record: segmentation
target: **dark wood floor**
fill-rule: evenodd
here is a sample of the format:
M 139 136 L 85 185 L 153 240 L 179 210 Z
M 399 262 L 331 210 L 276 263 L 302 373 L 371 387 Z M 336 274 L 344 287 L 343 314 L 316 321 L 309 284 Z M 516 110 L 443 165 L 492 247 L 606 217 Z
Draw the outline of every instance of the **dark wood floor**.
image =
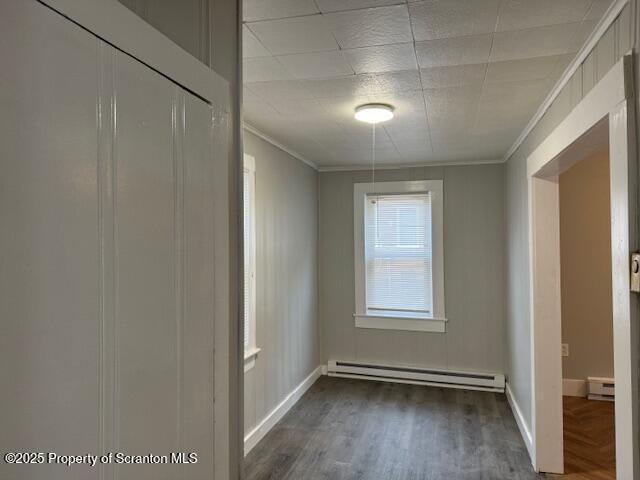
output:
M 489 393 L 326 377 L 322 377 L 252 451 L 245 459 L 245 479 L 336 480 L 350 479 L 375 480 L 511 480 L 544 478 L 535 474 L 505 396 Z
M 613 402 L 593 401 L 578 397 L 563 397 L 564 416 L 564 447 L 565 475 L 551 477 L 563 480 L 615 480 L 616 475 L 615 460 L 615 415 Z

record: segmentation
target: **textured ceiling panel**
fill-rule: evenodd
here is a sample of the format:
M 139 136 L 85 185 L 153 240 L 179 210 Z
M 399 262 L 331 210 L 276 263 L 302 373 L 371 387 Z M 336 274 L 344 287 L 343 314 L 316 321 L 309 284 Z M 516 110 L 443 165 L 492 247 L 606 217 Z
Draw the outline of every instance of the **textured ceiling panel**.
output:
M 279 20 L 263 21 L 248 24 L 249 28 L 268 50 L 275 55 L 313 52 L 339 49 L 338 45 L 327 24 L 326 18 L 322 15 L 316 15 Z
M 493 34 L 482 34 L 480 35 L 475 35 L 418 42 L 415 45 L 417 59 L 420 67 L 446 66 L 453 65 L 473 64 L 486 63 L 489 59 L 493 38 Z
M 473 85 L 481 85 L 484 81 L 487 68 L 487 64 L 473 64 L 467 65 L 446 66 L 426 68 L 420 70 L 422 84 L 424 88 L 440 88 Z
M 392 5 L 403 4 L 407 3 L 403 0 L 315 0 L 321 12 L 325 13 L 339 11 L 363 9 L 374 7 L 387 6 Z
M 394 6 L 346 11 L 326 14 L 325 16 L 332 31 L 341 48 L 345 49 L 408 42 L 413 42 L 407 7 L 406 5 L 396 5 Z
M 406 43 L 402 44 L 384 45 L 380 46 L 357 48 L 344 51 L 349 62 L 356 74 L 369 73 L 377 73 L 417 69 L 416 56 L 413 43 Z
M 491 63 L 488 67 L 486 81 L 488 83 L 511 82 L 515 81 L 539 79 L 551 77 L 555 74 L 557 65 L 561 62 L 564 66 L 572 57 L 572 55 L 560 55 L 556 56 L 548 56 Z
M 493 32 L 495 28 L 500 0 L 430 0 L 422 2 L 413 3 L 409 5 L 414 36 L 416 41 L 453 37 Z
M 342 51 L 328 51 L 326 52 L 319 52 L 280 56 L 277 58 L 290 74 L 299 79 L 308 79 L 332 77 L 352 75 L 354 72 Z
M 248 22 L 269 19 L 275 19 L 315 14 L 319 12 L 314 0 L 243 0 L 243 21 Z
M 490 61 L 502 61 L 571 53 L 573 46 L 572 40 L 578 31 L 580 23 L 574 23 L 533 28 L 519 31 L 499 32 L 494 34 L 494 38 Z
M 253 34 L 246 25 L 243 28 L 243 57 L 246 58 L 263 57 L 272 55 L 270 53 L 260 42 Z
M 372 126 L 353 120 L 354 109 L 365 103 L 386 103 L 395 107 L 395 119 L 376 127 L 376 161 L 380 165 L 486 161 L 503 157 L 609 6 L 612 0 L 245 0 L 244 51 L 244 120 L 319 166 L 368 165 L 371 161 Z
M 255 58 L 246 58 L 243 62 L 243 74 L 246 82 L 255 82 L 281 80 L 287 80 L 293 78 L 283 67 L 281 63 L 274 57 L 259 57 Z
M 592 4 L 592 0 L 565 0 L 561 1 L 555 0 L 505 0 L 500 9 L 496 31 L 512 31 L 548 25 L 580 22 L 585 18 Z

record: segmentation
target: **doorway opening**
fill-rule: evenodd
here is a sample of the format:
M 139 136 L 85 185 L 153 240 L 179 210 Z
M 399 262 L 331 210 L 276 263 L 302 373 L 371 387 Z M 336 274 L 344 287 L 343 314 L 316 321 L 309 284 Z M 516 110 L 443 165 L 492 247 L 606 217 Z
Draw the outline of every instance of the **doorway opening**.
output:
M 603 131 L 598 138 L 593 140 L 593 151 L 558 176 L 559 192 L 561 294 L 564 471 L 567 479 L 615 479 L 615 439 L 614 384 L 613 324 L 611 278 L 611 265 L 609 143 Z
M 613 375 L 615 382 L 615 478 L 635 478 L 639 475 L 637 408 L 637 336 L 638 302 L 637 293 L 631 292 L 629 273 L 631 253 L 638 249 L 637 214 L 637 162 L 635 148 L 635 125 L 633 102 L 631 98 L 632 72 L 630 58 L 626 57 L 615 66 L 574 109 L 571 113 L 528 158 L 530 244 L 532 357 L 532 460 L 537 471 L 552 473 L 565 473 L 563 378 L 563 317 L 570 309 L 569 299 L 563 305 L 563 297 L 567 292 L 563 281 L 561 242 L 561 201 L 562 174 L 571 174 L 572 167 L 583 168 L 578 162 L 598 156 L 606 158 L 608 166 L 599 165 L 608 175 L 610 195 L 609 219 L 604 231 L 610 238 L 609 261 L 610 272 L 608 284 L 604 279 L 598 290 L 601 294 L 607 290 L 611 293 L 611 306 L 600 307 L 612 311 Z M 585 308 L 587 291 L 583 288 L 575 304 Z M 588 329 L 583 322 L 582 334 Z M 570 252 L 565 252 L 565 260 L 570 257 Z M 570 327 L 564 326 L 566 335 Z

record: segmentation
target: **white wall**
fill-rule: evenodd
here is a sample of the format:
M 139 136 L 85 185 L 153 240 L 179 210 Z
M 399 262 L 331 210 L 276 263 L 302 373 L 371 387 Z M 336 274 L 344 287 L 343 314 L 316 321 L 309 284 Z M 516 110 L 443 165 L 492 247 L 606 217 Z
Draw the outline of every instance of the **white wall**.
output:
M 256 158 L 256 228 L 257 346 L 261 350 L 256 359 L 255 367 L 244 375 L 245 433 L 249 432 L 319 365 L 319 331 L 317 311 L 317 243 L 318 232 L 317 197 L 317 172 L 278 148 L 245 130 L 244 135 L 244 152 Z
M 632 48 L 636 24 L 632 14 L 636 9 L 634 0 L 623 11 L 568 83 L 524 142 L 507 161 L 506 170 L 507 267 L 507 360 L 507 379 L 528 426 L 531 430 L 531 404 L 532 400 L 530 306 L 529 290 L 528 207 L 528 188 L 526 174 L 526 158 L 568 114 L 573 108 L 625 53 Z
M 322 333 L 323 363 L 330 359 L 355 360 L 489 372 L 504 371 L 504 179 L 504 165 L 490 165 L 414 168 L 376 171 L 376 181 L 444 179 L 445 304 L 448 321 L 445 334 L 435 333 L 365 329 L 354 328 L 353 183 L 370 181 L 371 173 L 367 171 L 323 172 L 319 177 L 320 227 L 319 255 L 320 263 L 320 313 Z

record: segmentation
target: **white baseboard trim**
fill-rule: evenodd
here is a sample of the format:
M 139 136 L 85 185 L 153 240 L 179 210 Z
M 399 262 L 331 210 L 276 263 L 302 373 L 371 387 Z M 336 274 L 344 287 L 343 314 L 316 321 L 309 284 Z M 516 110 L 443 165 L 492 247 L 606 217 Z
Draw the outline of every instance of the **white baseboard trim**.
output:
M 244 437 L 244 455 L 246 456 L 258 443 L 284 416 L 316 381 L 322 375 L 323 367 L 319 366 L 307 377 L 291 392 L 253 429 Z
M 575 379 L 563 379 L 563 396 L 587 397 L 587 385 L 585 380 Z
M 520 408 L 510 387 L 510 383 L 506 383 L 505 393 L 520 432 L 528 452 L 533 466 L 535 466 L 534 452 L 532 435 L 530 430 Z

